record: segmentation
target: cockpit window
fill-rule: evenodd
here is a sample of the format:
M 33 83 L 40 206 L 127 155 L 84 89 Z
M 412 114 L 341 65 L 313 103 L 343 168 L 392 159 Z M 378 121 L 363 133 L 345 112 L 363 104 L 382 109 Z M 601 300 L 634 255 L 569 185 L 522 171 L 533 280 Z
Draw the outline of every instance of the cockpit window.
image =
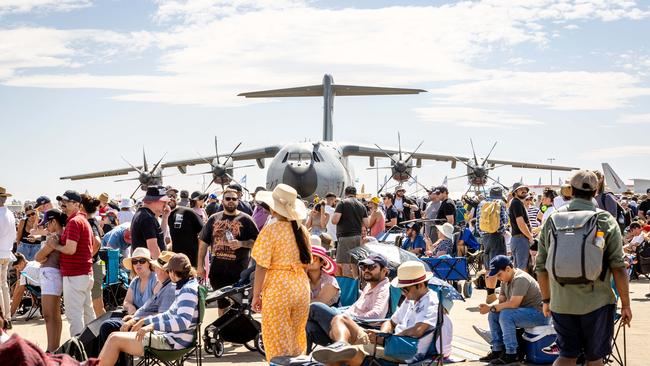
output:
M 282 163 L 285 163 L 287 161 L 289 154 L 288 152 L 287 152 L 284 157 L 282 161 Z
M 321 160 L 320 154 L 315 151 L 311 154 L 313 155 L 313 160 L 316 162 L 320 162 Z
M 303 152 L 293 152 L 288 154 L 288 160 L 293 161 L 310 161 L 311 157 L 309 153 Z

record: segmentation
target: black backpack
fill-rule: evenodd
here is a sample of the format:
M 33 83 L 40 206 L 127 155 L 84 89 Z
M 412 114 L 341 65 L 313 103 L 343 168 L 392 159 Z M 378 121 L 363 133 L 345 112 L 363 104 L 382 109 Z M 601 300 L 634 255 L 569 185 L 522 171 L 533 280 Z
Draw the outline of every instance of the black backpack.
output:
M 66 354 L 78 361 L 81 362 L 87 361 L 88 358 L 83 344 L 78 337 L 73 336 L 56 350 L 54 353 L 57 354 Z

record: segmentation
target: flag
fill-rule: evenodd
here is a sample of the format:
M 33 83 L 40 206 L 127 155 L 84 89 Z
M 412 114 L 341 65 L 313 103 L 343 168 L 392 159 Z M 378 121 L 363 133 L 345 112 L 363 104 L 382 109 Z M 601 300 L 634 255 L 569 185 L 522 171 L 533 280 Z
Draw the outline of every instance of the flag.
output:
M 558 178 L 558 186 L 561 186 L 562 184 L 562 180 L 559 176 Z
M 446 175 L 443 180 L 442 185 L 443 186 L 447 187 L 448 185 L 448 178 Z
M 383 183 L 386 183 L 388 180 L 387 174 L 386 176 L 385 174 L 383 181 Z
M 540 176 L 538 183 L 539 186 L 543 185 L 542 184 L 542 179 Z
M 245 175 L 241 178 L 240 183 L 245 186 L 247 185 L 247 175 Z
M 417 182 L 417 174 L 414 178 L 413 176 L 413 179 L 409 180 L 408 185 L 411 186 Z

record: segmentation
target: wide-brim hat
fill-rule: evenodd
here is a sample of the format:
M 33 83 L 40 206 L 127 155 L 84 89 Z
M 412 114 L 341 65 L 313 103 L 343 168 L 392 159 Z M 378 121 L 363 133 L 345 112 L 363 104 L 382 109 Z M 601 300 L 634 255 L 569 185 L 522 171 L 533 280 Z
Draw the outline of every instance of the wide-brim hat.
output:
M 513 193 L 517 191 L 519 189 L 525 188 L 528 191 L 530 191 L 530 189 L 527 185 L 522 182 L 518 182 L 513 184 L 511 191 Z
M 7 188 L 1 187 L 0 188 L 0 197 L 10 197 L 13 195 L 9 193 L 8 193 L 6 189 Z
M 123 266 L 127 269 L 131 271 L 133 270 L 132 261 L 133 258 L 146 258 L 150 263 L 152 259 L 151 256 L 150 251 L 146 248 L 143 247 L 139 247 L 135 249 L 130 257 L 123 259 Z
M 157 259 L 152 259 L 150 262 L 152 266 L 160 269 L 164 269 L 164 267 L 174 255 L 175 253 L 171 251 L 162 251 Z
M 421 283 L 428 282 L 433 277 L 433 273 L 427 272 L 423 263 L 419 261 L 406 261 L 399 266 L 397 270 L 397 277 L 392 280 L 391 285 L 397 288 L 403 288 Z
M 283 184 L 279 184 L 272 192 L 266 191 L 259 191 L 256 196 L 256 201 L 262 202 L 268 205 L 269 208 L 289 220 L 303 220 L 307 214 L 307 210 L 303 201 L 297 198 L 297 191 L 289 185 Z
M 335 272 L 337 267 L 335 261 L 328 255 L 327 255 L 326 251 L 323 247 L 319 245 L 314 245 L 312 242 L 311 249 L 312 256 L 316 256 L 320 258 L 323 264 L 322 267 L 322 271 L 332 276 Z
M 452 224 L 448 223 L 444 223 L 443 225 L 436 225 L 436 227 L 441 234 L 450 239 L 454 238 L 453 237 L 454 227 Z
M 125 208 L 131 208 L 133 205 L 133 203 L 131 199 L 129 198 L 123 198 L 120 202 L 119 207 L 120 209 Z

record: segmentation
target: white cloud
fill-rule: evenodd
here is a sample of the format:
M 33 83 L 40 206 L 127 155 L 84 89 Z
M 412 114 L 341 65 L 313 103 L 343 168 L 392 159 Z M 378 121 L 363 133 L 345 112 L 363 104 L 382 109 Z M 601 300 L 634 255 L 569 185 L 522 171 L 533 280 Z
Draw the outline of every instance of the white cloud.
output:
M 625 146 L 621 146 L 597 149 L 591 151 L 587 153 L 581 155 L 582 158 L 595 160 L 602 159 L 622 158 L 635 157 L 641 157 L 650 156 L 650 146 L 644 145 L 627 145 Z
M 155 15 L 155 19 L 160 22 L 168 22 L 175 19 L 180 19 L 187 23 L 205 22 L 239 13 L 264 10 L 282 10 L 290 8 L 300 7 L 305 5 L 305 1 L 301 0 L 239 0 L 235 1 L 231 0 L 155 0 L 158 5 L 158 9 Z
M 0 0 L 0 15 L 7 13 L 26 13 L 34 11 L 70 11 L 81 8 L 87 7 L 91 5 L 91 0 Z
M 617 122 L 621 124 L 633 124 L 637 125 L 644 124 L 649 124 L 650 126 L 650 113 L 646 113 L 648 114 L 627 114 L 623 115 L 618 118 Z
M 427 121 L 439 123 L 456 125 L 464 127 L 504 128 L 515 128 L 524 126 L 537 125 L 543 124 L 543 122 L 536 120 L 524 115 L 498 110 L 492 110 L 476 108 L 458 107 L 435 106 L 424 108 L 416 108 L 415 111 L 420 119 Z

